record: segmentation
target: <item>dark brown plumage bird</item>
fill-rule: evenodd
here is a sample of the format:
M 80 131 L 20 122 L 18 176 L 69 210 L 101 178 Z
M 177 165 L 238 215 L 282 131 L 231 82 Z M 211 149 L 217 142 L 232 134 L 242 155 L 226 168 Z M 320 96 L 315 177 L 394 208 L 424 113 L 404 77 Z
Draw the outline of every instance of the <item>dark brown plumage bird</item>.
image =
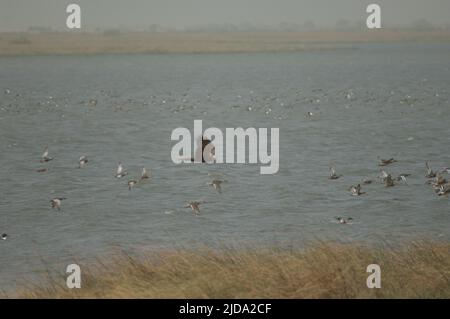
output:
M 214 144 L 212 144 L 212 141 L 202 136 L 201 143 L 201 148 L 199 147 L 197 148 L 195 156 L 191 158 L 191 162 L 195 162 L 196 159 L 200 159 L 201 157 L 202 163 L 207 163 L 211 162 L 214 158 L 215 154 L 215 151 Z M 210 151 L 209 153 L 205 154 L 205 148 L 211 144 Z
M 391 159 L 380 159 L 379 162 L 379 166 L 386 166 L 396 162 L 398 161 L 393 158 L 389 158 Z
M 201 202 L 193 201 L 194 202 L 190 202 L 187 206 L 184 207 L 186 208 L 190 208 L 193 212 L 193 213 L 198 215 L 199 213 L 200 215 L 200 205 L 202 204 Z

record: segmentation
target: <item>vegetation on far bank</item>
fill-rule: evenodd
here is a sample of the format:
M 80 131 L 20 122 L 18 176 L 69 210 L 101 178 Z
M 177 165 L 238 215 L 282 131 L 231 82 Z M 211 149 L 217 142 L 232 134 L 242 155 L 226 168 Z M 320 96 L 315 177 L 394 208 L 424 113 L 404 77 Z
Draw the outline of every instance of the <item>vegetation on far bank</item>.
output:
M 228 53 L 251 52 L 287 52 L 294 51 L 327 50 L 346 47 L 353 43 L 378 42 L 408 42 L 423 41 L 450 42 L 450 30 L 428 30 L 424 31 L 402 30 L 392 30 L 338 31 L 271 32 L 143 32 L 128 32 L 112 29 L 103 32 L 91 33 L 77 31 L 59 32 L 0 33 L 0 56 L 22 55 L 89 54 L 161 53 Z

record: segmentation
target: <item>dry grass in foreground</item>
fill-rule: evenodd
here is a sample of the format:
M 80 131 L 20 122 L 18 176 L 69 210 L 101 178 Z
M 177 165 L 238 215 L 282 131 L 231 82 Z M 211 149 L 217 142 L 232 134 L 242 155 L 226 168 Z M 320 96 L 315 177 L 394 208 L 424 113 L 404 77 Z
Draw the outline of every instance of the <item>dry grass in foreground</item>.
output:
M 415 243 L 403 248 L 370 248 L 352 245 L 318 244 L 301 251 L 250 249 L 241 250 L 233 249 L 160 252 L 135 258 L 125 255 L 89 266 L 80 265 L 82 270 L 82 289 L 66 289 L 64 277 L 50 279 L 45 286 L 31 287 L 18 291 L 18 297 L 23 298 L 450 298 L 450 244 Z M 382 289 L 368 289 L 366 285 L 366 266 L 373 263 L 380 264 L 382 275 Z

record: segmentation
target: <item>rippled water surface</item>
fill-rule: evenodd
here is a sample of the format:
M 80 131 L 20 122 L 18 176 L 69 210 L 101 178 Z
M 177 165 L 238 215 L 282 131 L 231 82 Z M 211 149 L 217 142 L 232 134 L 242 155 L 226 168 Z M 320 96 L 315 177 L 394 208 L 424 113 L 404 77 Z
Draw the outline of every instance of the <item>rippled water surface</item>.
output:
M 189 246 L 196 244 L 221 245 L 260 244 L 302 246 L 307 240 L 376 241 L 402 242 L 421 238 L 450 240 L 450 203 L 448 197 L 438 197 L 425 182 L 425 160 L 437 170 L 450 164 L 450 45 L 430 44 L 400 45 L 365 45 L 325 52 L 261 54 L 61 56 L 0 58 L 0 163 L 2 175 L 0 186 L 0 232 L 9 234 L 8 240 L 0 242 L 0 287 L 11 287 L 20 279 L 77 259 L 99 257 L 119 248 L 126 249 Z M 193 130 L 193 119 L 202 119 L 204 127 L 280 127 L 280 171 L 274 176 L 259 175 L 259 165 L 174 165 L 171 161 L 171 131 L 179 126 Z M 386 189 L 375 177 L 379 175 L 378 158 L 395 157 L 399 162 L 387 167 L 391 174 L 411 173 L 407 182 Z M 127 180 L 138 176 L 143 165 L 152 171 L 152 179 L 128 191 Z M 363 187 L 366 195 L 352 197 L 347 189 L 364 178 L 375 179 L 374 183 Z M 220 174 L 225 181 L 221 195 L 207 185 L 212 178 L 209 174 Z M 195 216 L 183 206 L 190 200 L 205 200 L 200 216 Z M 130 175 L 121 180 L 113 178 L 118 161 L 122 161 Z M 60 212 L 51 210 L 49 200 L 54 197 L 67 197 Z M 47 164 L 38 162 L 47 144 L 54 160 Z M 327 178 L 330 164 L 344 177 L 332 182 Z M 339 225 L 334 216 L 354 217 L 353 224 Z M 86 154 L 90 161 L 85 169 L 78 169 L 78 157 Z M 49 173 L 35 172 L 42 167 L 49 167 Z M 305 117 L 308 111 L 315 113 L 312 118 Z

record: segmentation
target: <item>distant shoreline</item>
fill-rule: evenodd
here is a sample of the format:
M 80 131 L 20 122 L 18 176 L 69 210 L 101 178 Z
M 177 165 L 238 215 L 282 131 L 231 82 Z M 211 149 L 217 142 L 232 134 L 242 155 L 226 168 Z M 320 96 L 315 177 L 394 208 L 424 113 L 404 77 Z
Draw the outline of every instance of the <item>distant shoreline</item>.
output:
M 435 42 L 450 42 L 450 31 L 446 30 L 420 31 L 367 30 L 350 32 L 342 31 L 290 32 L 150 32 L 134 32 L 106 31 L 102 33 L 64 32 L 32 33 L 0 33 L 0 56 L 49 55 L 78 55 L 115 54 L 135 54 L 195 53 L 229 53 L 274 52 L 295 52 L 340 49 L 352 44 L 367 43 Z

